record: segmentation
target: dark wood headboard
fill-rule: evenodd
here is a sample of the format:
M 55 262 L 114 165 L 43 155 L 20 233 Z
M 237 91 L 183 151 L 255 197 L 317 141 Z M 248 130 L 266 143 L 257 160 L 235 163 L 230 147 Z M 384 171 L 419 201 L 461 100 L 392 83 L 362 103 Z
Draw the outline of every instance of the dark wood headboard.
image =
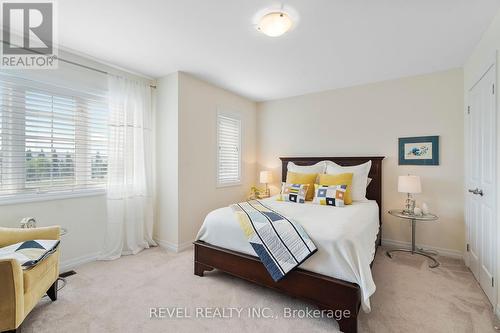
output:
M 367 199 L 374 200 L 378 203 L 379 209 L 379 222 L 381 227 L 382 197 L 382 160 L 386 157 L 380 156 L 370 156 L 368 157 L 280 157 L 282 164 L 282 181 L 286 182 L 287 166 L 288 162 L 292 162 L 298 165 L 304 165 L 302 166 L 312 165 L 324 160 L 332 161 L 342 166 L 350 166 L 362 164 L 371 160 L 372 164 L 369 174 L 369 177 L 373 179 L 367 188 Z M 381 235 L 381 229 L 379 232 L 379 238 Z

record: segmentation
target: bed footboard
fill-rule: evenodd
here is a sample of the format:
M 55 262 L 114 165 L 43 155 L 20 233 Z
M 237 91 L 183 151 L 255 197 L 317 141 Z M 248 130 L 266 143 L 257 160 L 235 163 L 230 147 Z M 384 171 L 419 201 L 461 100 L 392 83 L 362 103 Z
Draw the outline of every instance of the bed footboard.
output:
M 204 272 L 217 269 L 246 280 L 281 292 L 314 304 L 321 309 L 332 310 L 339 314 L 342 310 L 342 319 L 338 321 L 341 331 L 345 333 L 357 333 L 357 318 L 361 303 L 361 294 L 359 286 L 356 284 L 311 272 L 300 269 L 292 270 L 282 281 L 274 282 L 263 265 L 258 258 L 222 248 L 197 240 L 194 244 L 194 275 L 203 276 Z

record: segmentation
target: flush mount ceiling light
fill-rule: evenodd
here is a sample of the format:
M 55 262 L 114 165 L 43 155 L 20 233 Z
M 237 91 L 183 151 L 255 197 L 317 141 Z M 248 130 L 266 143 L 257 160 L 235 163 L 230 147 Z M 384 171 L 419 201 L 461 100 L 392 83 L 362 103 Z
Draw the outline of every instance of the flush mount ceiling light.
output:
M 280 36 L 284 34 L 291 29 L 293 24 L 292 20 L 288 14 L 282 11 L 278 11 L 269 13 L 261 17 L 256 29 L 268 36 L 272 37 L 276 37 Z

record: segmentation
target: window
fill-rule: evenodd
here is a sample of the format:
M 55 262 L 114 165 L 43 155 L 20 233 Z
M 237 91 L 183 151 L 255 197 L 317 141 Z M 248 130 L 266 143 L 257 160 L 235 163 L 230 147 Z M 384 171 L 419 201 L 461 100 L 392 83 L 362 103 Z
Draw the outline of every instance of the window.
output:
M 27 79 L 1 74 L 0 79 L 0 200 L 32 195 L 75 192 L 84 190 L 104 188 L 107 172 L 107 103 L 105 92 L 100 94 L 77 91 Z
M 218 186 L 227 186 L 240 184 L 241 178 L 241 120 L 233 116 L 218 113 L 217 118 L 217 141 L 218 147 L 217 170 L 217 182 Z

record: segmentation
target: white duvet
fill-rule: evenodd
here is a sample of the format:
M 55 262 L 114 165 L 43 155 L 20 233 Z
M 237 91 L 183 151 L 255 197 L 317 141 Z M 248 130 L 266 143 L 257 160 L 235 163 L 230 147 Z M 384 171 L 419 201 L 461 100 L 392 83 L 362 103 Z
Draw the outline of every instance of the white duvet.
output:
M 376 202 L 371 200 L 360 202 L 355 202 L 351 205 L 343 207 L 322 206 L 309 203 L 301 204 L 277 201 L 272 197 L 261 201 L 270 208 L 301 224 L 318 249 L 319 250 L 303 263 L 299 267 L 305 270 L 356 283 L 360 286 L 362 299 L 362 307 L 365 312 L 370 312 L 370 304 L 369 299 L 376 289 L 372 276 L 370 266 L 375 254 L 375 242 L 379 229 L 379 208 Z M 230 207 L 225 207 L 213 211 L 208 214 L 197 236 L 197 240 L 201 240 L 210 244 L 250 255 L 257 256 L 246 238 Z

